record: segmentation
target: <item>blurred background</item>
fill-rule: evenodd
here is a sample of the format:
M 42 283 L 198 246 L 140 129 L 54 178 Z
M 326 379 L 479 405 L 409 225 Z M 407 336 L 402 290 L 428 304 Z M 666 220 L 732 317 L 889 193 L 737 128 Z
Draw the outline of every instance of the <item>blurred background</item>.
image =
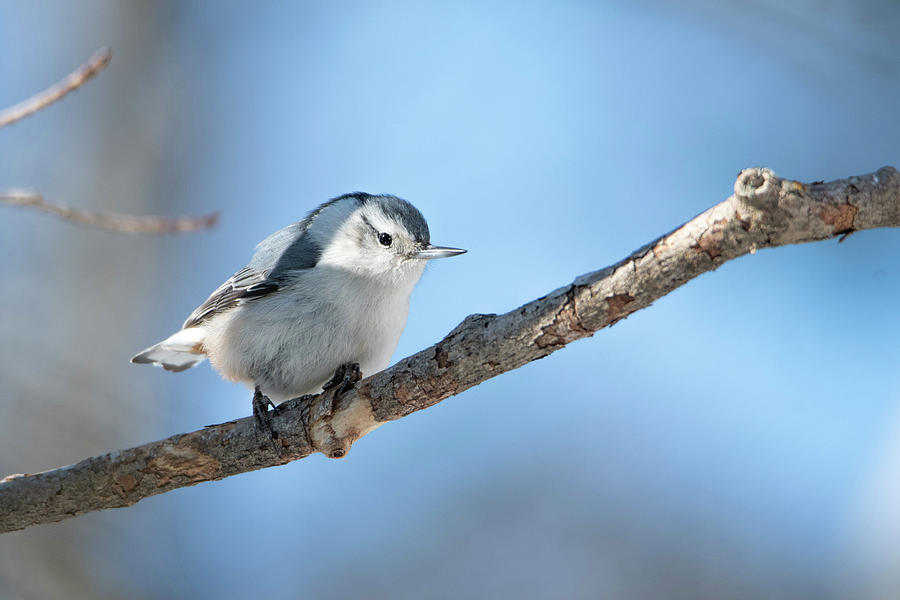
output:
M 802 181 L 835 179 L 900 164 L 900 4 L 890 1 L 837 2 L 828 0 L 535 2 L 29 2 L 0 2 L 0 106 L 9 106 L 60 79 L 104 44 L 114 48 L 112 66 L 70 97 L 0 133 L 0 188 L 35 186 L 50 200 L 93 210 L 170 215 L 222 211 L 221 225 L 210 231 L 180 236 L 131 236 L 88 229 L 31 211 L 0 206 L 0 474 L 39 471 L 249 414 L 249 393 L 202 366 L 179 375 L 129 364 L 130 355 L 173 332 L 210 291 L 248 260 L 257 241 L 331 197 L 354 190 L 392 193 L 413 201 L 429 219 L 434 242 L 468 248 L 467 256 L 432 264 L 413 296 L 410 319 L 394 360 L 434 343 L 471 312 L 504 312 L 608 264 L 727 197 L 740 168 L 761 165 Z M 361 439 L 345 460 L 310 459 L 154 497 L 132 506 L 0 536 L 0 598 L 198 598 L 880 598 L 900 596 L 900 279 L 898 231 L 859 232 L 847 240 L 769 250 L 727 264 L 605 331 Z

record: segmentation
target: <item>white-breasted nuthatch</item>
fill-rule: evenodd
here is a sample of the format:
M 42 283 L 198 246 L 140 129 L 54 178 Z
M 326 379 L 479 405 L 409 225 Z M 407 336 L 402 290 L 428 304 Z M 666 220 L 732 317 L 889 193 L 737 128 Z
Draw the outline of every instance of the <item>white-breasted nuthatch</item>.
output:
M 231 277 L 188 317 L 181 330 L 130 359 L 134 363 L 151 363 L 175 372 L 187 369 L 207 359 L 227 379 L 255 387 L 254 413 L 261 393 L 276 404 L 301 395 L 318 392 L 342 367 L 356 363 L 364 377 L 386 368 L 407 320 L 410 294 L 423 273 L 426 260 L 463 254 L 465 250 L 431 245 L 427 222 L 412 204 L 395 196 L 352 193 L 325 202 L 300 221 L 278 231 L 259 243 L 249 264 Z

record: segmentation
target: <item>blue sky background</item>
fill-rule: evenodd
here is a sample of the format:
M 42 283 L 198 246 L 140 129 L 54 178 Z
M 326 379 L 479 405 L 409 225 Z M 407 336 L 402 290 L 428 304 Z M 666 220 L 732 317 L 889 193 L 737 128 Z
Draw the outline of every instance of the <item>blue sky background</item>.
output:
M 9 105 L 57 80 L 104 44 L 114 47 L 112 66 L 76 94 L 0 133 L 0 187 L 36 186 L 52 201 L 99 210 L 164 214 L 223 213 L 216 230 L 178 237 L 132 237 L 82 229 L 36 213 L 0 207 L 0 377 L 0 467 L 6 472 L 35 472 L 250 413 L 248 390 L 222 381 L 205 365 L 177 376 L 127 363 L 132 353 L 170 334 L 209 292 L 247 261 L 256 242 L 329 198 L 353 190 L 392 193 L 413 201 L 428 218 L 434 242 L 468 248 L 469 255 L 432 264 L 413 295 L 410 319 L 394 360 L 434 343 L 471 312 L 504 312 L 612 262 L 728 196 L 740 168 L 762 165 L 799 180 L 835 179 L 900 164 L 900 48 L 896 40 L 900 10 L 891 2 L 687 2 L 235 3 L 0 2 L 0 105 Z M 153 497 L 137 505 L 0 537 L 0 592 L 9 597 L 160 597 L 411 598 L 432 597 L 711 598 L 884 597 L 896 592 L 900 451 L 900 322 L 894 309 L 900 288 L 900 235 L 893 230 L 857 233 L 848 240 L 769 250 L 726 264 L 596 336 L 372 433 L 339 462 L 319 457 Z

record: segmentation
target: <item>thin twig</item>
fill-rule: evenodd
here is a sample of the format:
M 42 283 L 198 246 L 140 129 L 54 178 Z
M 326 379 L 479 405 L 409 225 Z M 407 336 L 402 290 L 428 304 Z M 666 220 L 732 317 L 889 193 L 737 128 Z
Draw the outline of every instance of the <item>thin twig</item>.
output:
M 212 227 L 218 220 L 218 213 L 195 217 L 188 216 L 171 218 L 152 216 L 143 216 L 88 212 L 59 204 L 47 203 L 39 193 L 26 190 L 10 190 L 5 192 L 0 192 L 0 202 L 20 206 L 27 206 L 56 215 L 64 219 L 84 225 L 118 232 L 163 234 L 170 233 L 191 232 Z M 12 124 L 42 109 L 78 88 L 108 65 L 111 59 L 111 49 L 104 47 L 94 53 L 87 62 L 58 83 L 18 104 L 0 112 L 0 128 Z
M 96 51 L 86 63 L 71 73 L 61 81 L 47 89 L 19 103 L 0 112 L 0 128 L 14 123 L 44 108 L 78 88 L 108 65 L 111 59 L 111 51 L 107 46 Z
M 0 203 L 31 207 L 79 224 L 117 232 L 141 234 L 163 234 L 192 232 L 212 227 L 218 222 L 219 216 L 218 212 L 196 217 L 190 216 L 168 217 L 89 212 L 58 204 L 47 203 L 39 193 L 26 190 L 9 190 L 0 193 Z

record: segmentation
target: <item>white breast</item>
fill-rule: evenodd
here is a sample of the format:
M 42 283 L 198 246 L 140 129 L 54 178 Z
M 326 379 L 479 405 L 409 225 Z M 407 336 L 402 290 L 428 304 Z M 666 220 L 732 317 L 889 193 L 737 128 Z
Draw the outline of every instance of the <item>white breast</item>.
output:
M 276 403 L 304 394 L 316 393 L 341 364 L 359 362 L 364 377 L 379 371 L 388 365 L 406 322 L 411 291 L 422 272 L 420 268 L 408 285 L 382 285 L 370 279 L 321 265 L 298 273 L 297 279 L 290 286 L 214 317 L 206 325 L 207 333 L 204 346 L 212 365 L 227 379 L 257 386 Z

